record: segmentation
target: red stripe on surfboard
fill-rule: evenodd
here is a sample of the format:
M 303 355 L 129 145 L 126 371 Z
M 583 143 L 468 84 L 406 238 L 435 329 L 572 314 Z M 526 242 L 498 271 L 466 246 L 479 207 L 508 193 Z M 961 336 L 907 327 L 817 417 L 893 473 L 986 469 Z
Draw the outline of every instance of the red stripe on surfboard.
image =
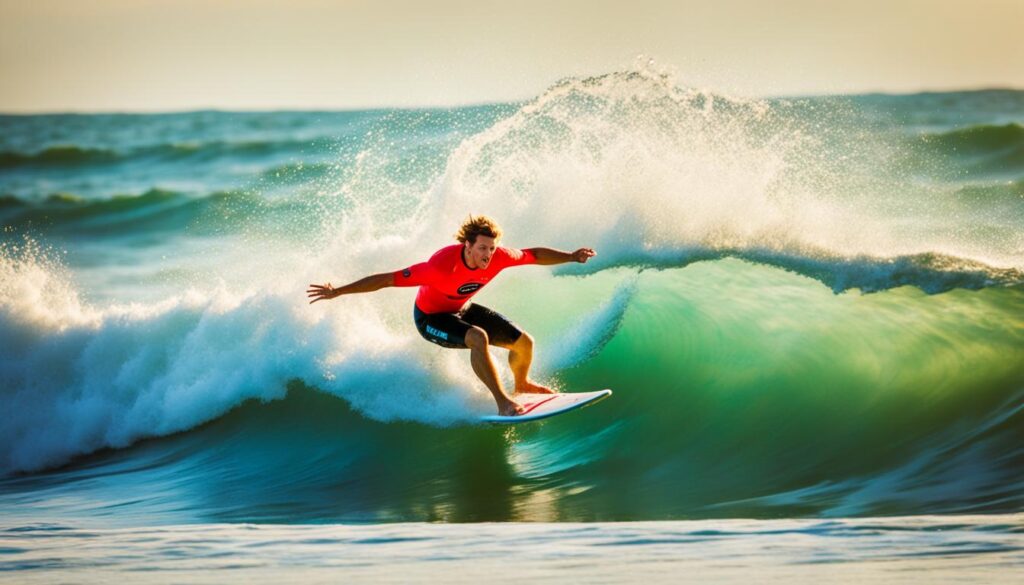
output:
M 535 403 L 531 405 L 525 410 L 521 413 L 519 413 L 519 416 L 523 415 L 528 414 L 538 407 L 554 399 L 559 395 L 555 394 L 550 397 Z

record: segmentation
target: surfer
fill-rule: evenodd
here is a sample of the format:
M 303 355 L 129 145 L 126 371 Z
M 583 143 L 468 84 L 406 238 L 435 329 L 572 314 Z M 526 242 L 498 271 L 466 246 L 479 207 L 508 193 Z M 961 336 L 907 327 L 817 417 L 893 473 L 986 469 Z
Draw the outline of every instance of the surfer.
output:
M 552 389 L 532 382 L 528 376 L 533 356 L 533 337 L 502 315 L 482 305 L 468 302 L 504 268 L 531 264 L 552 265 L 570 262 L 584 263 L 596 254 L 593 249 L 583 248 L 570 252 L 538 247 L 521 250 L 497 246 L 503 231 L 490 217 L 471 215 L 455 236 L 459 243 L 442 248 L 428 260 L 398 271 L 375 274 L 337 288 L 329 284 L 311 284 L 307 292 L 311 303 L 347 294 L 371 292 L 387 287 L 404 287 L 419 286 L 413 309 L 414 323 L 423 338 L 444 347 L 469 349 L 472 369 L 494 396 L 500 414 L 509 416 L 523 413 L 523 409 L 503 388 L 489 350 L 492 345 L 509 350 L 508 362 L 515 381 L 514 393 L 555 393 Z

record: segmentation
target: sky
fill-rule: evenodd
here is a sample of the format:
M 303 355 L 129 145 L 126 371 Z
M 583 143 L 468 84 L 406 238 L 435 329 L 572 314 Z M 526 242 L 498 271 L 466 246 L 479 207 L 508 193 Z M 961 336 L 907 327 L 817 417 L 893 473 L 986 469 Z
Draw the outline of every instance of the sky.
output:
M 0 0 L 0 111 L 16 113 L 66 111 L 157 111 L 202 109 L 355 109 L 381 107 L 434 107 L 531 99 L 562 78 L 596 75 L 629 69 L 649 60 L 676 77 L 677 83 L 740 96 L 765 96 L 1024 87 L 1024 0 L 779 0 L 619 1 L 593 0 L 421 1 L 303 0 Z

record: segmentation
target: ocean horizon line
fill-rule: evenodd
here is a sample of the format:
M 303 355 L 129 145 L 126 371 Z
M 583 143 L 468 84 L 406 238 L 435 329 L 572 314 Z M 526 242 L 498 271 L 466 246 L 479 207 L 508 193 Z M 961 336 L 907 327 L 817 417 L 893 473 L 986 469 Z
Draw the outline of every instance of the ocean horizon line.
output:
M 544 92 L 532 97 L 519 99 L 470 102 L 449 104 L 353 106 L 264 106 L 248 107 L 208 106 L 186 107 L 179 109 L 156 108 L 152 109 L 138 108 L 81 109 L 0 110 L 0 117 L 65 116 L 121 115 L 126 116 L 151 116 L 208 113 L 269 114 L 292 113 L 368 113 L 394 111 L 444 111 L 502 106 L 514 106 L 527 103 Z M 911 91 L 880 90 L 869 90 L 850 93 L 835 92 L 752 95 L 734 94 L 738 97 L 754 100 L 820 99 L 844 97 L 850 98 L 867 97 L 911 97 L 948 94 L 1010 93 L 1024 92 L 1024 87 L 994 85 L 987 86 L 952 88 L 930 88 Z M 553 87 L 561 82 L 576 77 L 568 77 L 549 86 Z M 714 90 L 713 88 L 694 86 L 694 89 Z M 734 95 L 722 89 L 722 95 Z

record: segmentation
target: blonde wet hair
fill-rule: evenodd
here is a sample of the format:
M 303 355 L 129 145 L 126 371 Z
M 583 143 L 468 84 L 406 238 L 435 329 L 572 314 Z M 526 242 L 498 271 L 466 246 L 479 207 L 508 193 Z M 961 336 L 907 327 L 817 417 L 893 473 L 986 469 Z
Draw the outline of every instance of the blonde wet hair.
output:
M 479 215 L 475 216 L 471 214 L 454 236 L 461 243 L 475 243 L 477 237 L 481 235 L 494 238 L 496 240 L 501 239 L 502 231 L 496 221 L 489 217 L 484 215 Z

